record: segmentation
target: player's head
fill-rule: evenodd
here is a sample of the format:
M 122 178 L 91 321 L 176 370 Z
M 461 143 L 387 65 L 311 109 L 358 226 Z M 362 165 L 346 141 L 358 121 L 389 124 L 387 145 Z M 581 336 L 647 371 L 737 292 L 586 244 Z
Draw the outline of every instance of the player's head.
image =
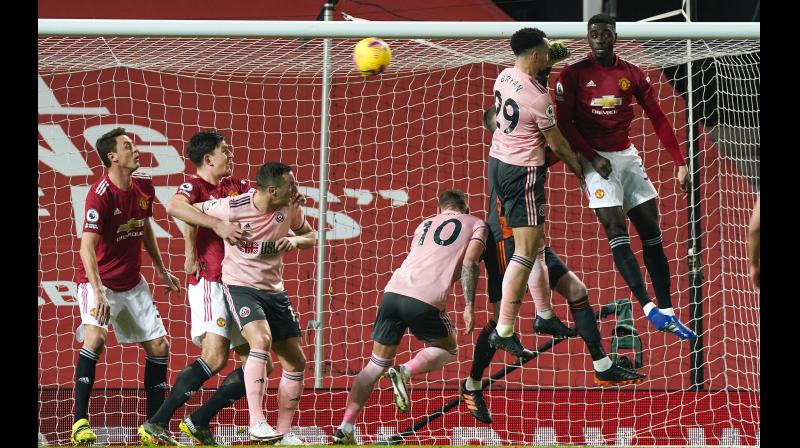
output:
M 458 211 L 466 214 L 469 210 L 468 208 L 465 194 L 461 191 L 457 189 L 451 189 L 443 192 L 438 198 L 438 204 L 440 211 L 449 210 Z
M 188 143 L 186 151 L 187 156 L 198 169 L 205 167 L 210 170 L 216 175 L 222 177 L 230 176 L 232 172 L 232 162 L 233 156 L 230 147 L 223 136 L 215 131 L 201 131 L 192 136 Z
M 493 105 L 486 110 L 483 115 L 483 122 L 484 128 L 489 132 L 493 134 L 497 127 L 497 120 L 496 122 L 497 115 L 495 106 Z
M 616 26 L 616 20 L 612 17 L 606 14 L 597 14 L 590 18 L 587 25 L 587 37 L 594 59 L 603 59 L 613 55 L 613 48 L 617 39 Z
M 139 168 L 139 152 L 133 142 L 127 134 L 124 128 L 118 127 L 102 135 L 96 142 L 95 147 L 105 167 L 109 168 L 113 165 L 133 171 Z
M 296 182 L 292 173 L 292 168 L 285 164 L 278 162 L 268 162 L 260 167 L 257 177 L 257 182 L 258 190 L 268 195 L 270 199 L 270 204 L 278 206 L 288 205 L 298 193 Z
M 539 73 L 547 64 L 549 56 L 549 44 L 545 33 L 541 30 L 537 28 L 523 28 L 514 33 L 511 38 L 511 48 L 518 61 L 524 61 L 525 65 L 531 68 L 530 73 L 535 75 Z

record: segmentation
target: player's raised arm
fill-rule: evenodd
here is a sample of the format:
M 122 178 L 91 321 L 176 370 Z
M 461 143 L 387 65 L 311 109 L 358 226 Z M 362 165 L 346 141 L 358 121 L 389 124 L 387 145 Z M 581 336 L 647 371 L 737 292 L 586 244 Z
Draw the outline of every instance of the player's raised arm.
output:
M 310 225 L 306 221 L 301 228 L 295 231 L 293 230 L 296 236 L 288 236 L 279 240 L 276 244 L 276 249 L 279 251 L 290 251 L 295 248 L 300 249 L 306 249 L 314 247 L 316 243 L 316 233 Z

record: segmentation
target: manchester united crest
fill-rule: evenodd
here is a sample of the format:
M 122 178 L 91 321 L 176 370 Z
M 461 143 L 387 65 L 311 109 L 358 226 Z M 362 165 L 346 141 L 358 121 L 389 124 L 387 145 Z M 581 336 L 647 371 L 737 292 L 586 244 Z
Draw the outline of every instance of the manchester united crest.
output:
M 90 316 L 95 317 L 96 317 L 97 312 L 96 308 L 92 308 L 89 312 Z
M 149 199 L 146 197 L 141 197 L 139 200 L 139 205 L 143 210 L 147 210 L 147 209 L 149 205 Z
M 228 194 L 229 197 L 233 197 L 238 195 L 239 194 L 235 191 L 229 191 Z
M 226 322 L 224 318 L 221 317 L 216 320 L 216 324 L 220 327 L 225 327 Z
M 594 194 L 597 199 L 602 199 L 605 195 L 605 193 L 603 189 L 597 189 Z
M 630 89 L 631 85 L 631 82 L 626 78 L 622 78 L 618 81 L 618 85 L 622 91 L 626 91 Z

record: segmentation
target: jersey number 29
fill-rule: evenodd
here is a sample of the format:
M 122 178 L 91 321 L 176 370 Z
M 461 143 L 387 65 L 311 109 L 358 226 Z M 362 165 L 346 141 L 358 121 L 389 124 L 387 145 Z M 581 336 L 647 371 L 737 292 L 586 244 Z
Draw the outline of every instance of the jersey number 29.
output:
M 500 92 L 496 90 L 494 93 L 496 102 L 495 105 L 497 117 L 499 117 L 501 113 L 506 121 L 510 122 L 509 126 L 501 132 L 509 134 L 514 130 L 518 123 L 520 115 L 518 103 L 511 98 L 507 98 L 504 103 Z M 499 120 L 497 123 L 497 129 L 501 128 Z M 507 113 L 510 107 L 512 114 Z

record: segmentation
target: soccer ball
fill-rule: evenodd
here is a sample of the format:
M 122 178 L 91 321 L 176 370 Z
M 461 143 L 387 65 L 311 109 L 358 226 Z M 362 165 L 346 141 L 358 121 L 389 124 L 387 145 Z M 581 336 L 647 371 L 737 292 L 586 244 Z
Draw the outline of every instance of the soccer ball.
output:
M 382 73 L 390 63 L 391 59 L 391 51 L 389 47 L 383 40 L 371 36 L 360 41 L 355 45 L 353 55 L 353 60 L 357 70 L 364 76 L 370 76 Z

